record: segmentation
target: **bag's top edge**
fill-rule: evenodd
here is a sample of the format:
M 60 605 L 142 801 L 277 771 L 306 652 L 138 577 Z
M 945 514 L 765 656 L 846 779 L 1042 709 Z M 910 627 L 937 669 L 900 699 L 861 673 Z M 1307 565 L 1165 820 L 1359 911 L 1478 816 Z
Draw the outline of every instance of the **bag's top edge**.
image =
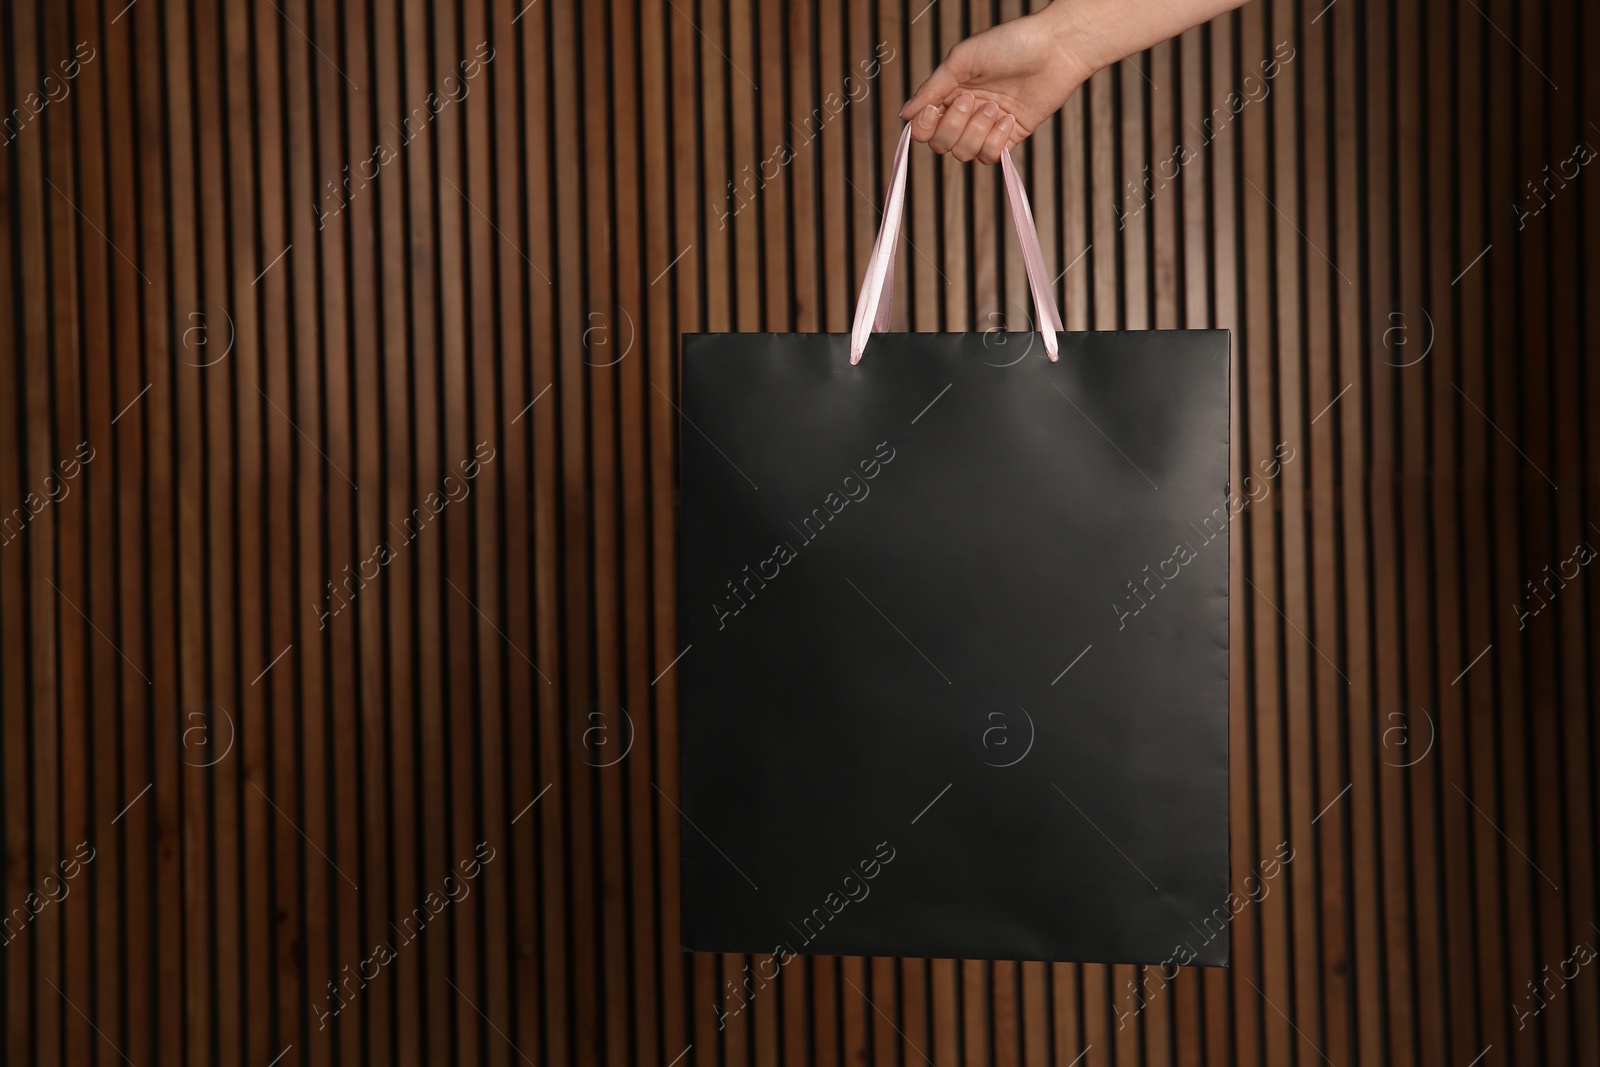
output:
M 1231 331 L 1224 328 L 1184 328 L 1178 329 L 1104 330 L 1076 330 L 1062 331 L 1058 336 L 1072 337 L 1087 336 L 1165 334 L 1206 334 L 1229 335 Z M 683 339 L 702 337 L 770 337 L 774 338 L 795 337 L 832 337 L 849 338 L 849 332 L 801 332 L 797 331 L 777 332 L 742 331 L 693 331 L 680 334 Z M 986 336 L 994 331 L 874 331 L 872 337 L 902 336 L 953 337 Z M 1039 331 L 998 331 L 1022 336 Z
M 1205 330 L 1067 330 L 1057 335 L 1063 338 L 1119 338 L 1164 334 L 1212 334 L 1232 339 L 1232 331 L 1206 327 Z M 850 339 L 849 333 L 761 333 L 741 330 L 703 331 L 678 334 L 685 342 L 695 338 L 837 338 Z M 983 330 L 916 331 L 887 330 L 880 333 L 874 330 L 873 338 L 985 338 L 995 331 Z M 1031 332 L 1037 336 L 1038 331 L 1019 331 L 1013 334 L 1009 331 L 999 331 L 1023 339 Z

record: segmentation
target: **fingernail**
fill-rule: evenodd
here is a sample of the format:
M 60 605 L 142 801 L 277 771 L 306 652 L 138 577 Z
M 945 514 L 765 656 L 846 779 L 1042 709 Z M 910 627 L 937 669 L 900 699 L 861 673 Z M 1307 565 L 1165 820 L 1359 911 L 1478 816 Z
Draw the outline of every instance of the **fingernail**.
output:
M 938 117 L 938 111 L 935 106 L 929 105 L 923 109 L 919 117 L 919 125 L 924 128 L 931 129 L 935 127 Z
M 999 108 L 993 101 L 985 103 L 982 109 L 982 114 L 991 119 L 999 114 Z
M 955 110 L 965 113 L 972 111 L 974 104 L 974 97 L 969 93 L 963 93 L 954 103 Z
M 1000 121 L 998 129 L 1003 132 L 1009 132 L 1015 124 L 1014 116 L 1007 115 Z

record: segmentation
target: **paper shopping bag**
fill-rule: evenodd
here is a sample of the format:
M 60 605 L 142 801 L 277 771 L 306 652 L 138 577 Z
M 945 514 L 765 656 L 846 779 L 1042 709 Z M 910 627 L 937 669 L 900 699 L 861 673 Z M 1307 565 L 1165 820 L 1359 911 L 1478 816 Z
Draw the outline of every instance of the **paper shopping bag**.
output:
M 1043 331 L 1025 335 L 872 333 L 888 319 L 867 289 L 887 285 L 904 171 L 904 141 L 854 334 L 690 334 L 683 341 L 679 590 L 680 783 L 683 947 L 697 951 L 806 954 L 1224 965 L 1228 957 L 1228 335 L 1220 330 L 1063 333 L 1041 270 L 1034 289 Z M 1005 168 L 1029 265 L 1042 262 L 1015 172 Z

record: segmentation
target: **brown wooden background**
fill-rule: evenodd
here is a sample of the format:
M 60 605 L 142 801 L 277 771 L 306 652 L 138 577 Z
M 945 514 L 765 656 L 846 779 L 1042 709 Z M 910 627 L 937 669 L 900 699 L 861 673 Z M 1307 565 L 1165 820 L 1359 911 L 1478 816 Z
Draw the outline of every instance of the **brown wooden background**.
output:
M 534 0 L 2 0 L 0 104 L 58 96 L 0 144 L 0 517 L 0 803 L 5 829 L 0 1061 L 18 1064 L 1009 1064 L 1593 1064 L 1600 1060 L 1600 965 L 1554 978 L 1579 943 L 1596 944 L 1596 603 L 1587 569 L 1520 625 L 1520 590 L 1600 538 L 1594 308 L 1600 307 L 1600 177 L 1565 165 L 1579 140 L 1600 146 L 1600 11 L 1556 0 L 1264 0 L 1099 75 L 1020 155 L 1070 328 L 1220 326 L 1234 330 L 1237 475 L 1288 442 L 1297 456 L 1233 536 L 1233 862 L 1239 882 L 1283 840 L 1297 857 L 1235 924 L 1233 969 L 1183 973 L 1120 1029 L 1134 967 L 842 959 L 795 962 L 720 1034 L 711 1003 L 747 961 L 678 951 L 673 546 L 676 339 L 683 330 L 847 330 L 903 99 L 949 45 L 1022 4 Z M 993 173 L 916 153 L 899 308 L 917 330 L 1024 328 L 1026 286 Z M 1183 139 L 1194 158 L 1120 229 L 1113 202 Z M 485 40 L 494 56 L 402 147 L 401 123 Z M 360 571 L 383 540 L 395 558 L 326 620 L 325 584 Z M 403 917 L 452 885 L 462 896 L 402 943 Z M 400 526 L 434 492 L 457 495 L 413 539 Z M 1205 119 L 1235 91 L 1255 97 L 1205 143 Z M 494 453 L 471 481 L 440 488 L 482 441 Z M 95 52 L 70 81 L 59 72 L 81 41 Z M 1281 43 L 1296 50 L 1268 83 L 1259 71 Z M 347 981 L 339 1015 L 326 1017 L 329 980 Z

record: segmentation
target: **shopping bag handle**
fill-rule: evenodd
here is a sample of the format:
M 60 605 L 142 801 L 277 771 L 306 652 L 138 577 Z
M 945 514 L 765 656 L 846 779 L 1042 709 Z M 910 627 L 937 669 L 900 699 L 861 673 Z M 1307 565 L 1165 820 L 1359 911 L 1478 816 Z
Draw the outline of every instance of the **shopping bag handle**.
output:
M 881 224 L 858 299 L 852 331 L 850 361 L 852 365 L 859 363 L 871 333 L 887 331 L 891 318 L 895 251 L 901 227 L 911 128 L 909 124 L 902 131 L 892 166 L 891 179 Z M 1000 157 L 1011 213 L 1021 247 L 1039 327 L 1049 360 L 1058 360 L 1057 333 L 1064 330 L 1051 285 L 1047 280 L 1043 254 L 1026 192 L 1007 149 Z

